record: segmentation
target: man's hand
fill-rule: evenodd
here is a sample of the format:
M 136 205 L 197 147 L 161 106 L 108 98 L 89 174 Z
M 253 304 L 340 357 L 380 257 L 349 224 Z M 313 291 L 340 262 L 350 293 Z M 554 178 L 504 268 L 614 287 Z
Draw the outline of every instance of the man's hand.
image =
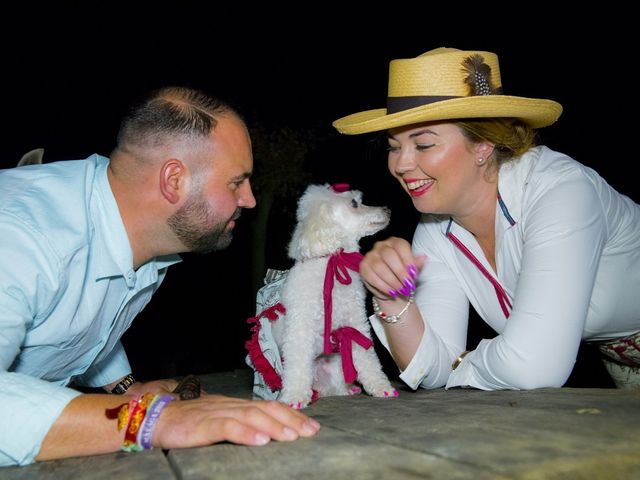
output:
M 168 404 L 161 414 L 153 436 L 153 444 L 164 449 L 202 446 L 224 441 L 240 444 L 257 446 L 266 444 L 272 440 L 283 441 L 293 441 L 300 437 L 309 437 L 315 435 L 321 427 L 317 421 L 277 401 L 247 400 L 217 395 L 206 395 L 189 401 L 175 401 Z
M 137 382 L 130 386 L 126 393 L 129 395 L 140 396 L 148 392 L 158 394 L 163 394 L 172 393 L 178 384 L 177 380 L 169 379 L 162 379 L 148 382 Z

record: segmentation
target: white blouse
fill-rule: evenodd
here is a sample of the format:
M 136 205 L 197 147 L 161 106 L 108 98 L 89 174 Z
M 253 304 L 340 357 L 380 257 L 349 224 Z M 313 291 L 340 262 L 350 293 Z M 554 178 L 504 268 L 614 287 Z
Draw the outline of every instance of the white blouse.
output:
M 496 203 L 496 273 L 472 235 L 447 217 L 424 214 L 413 237 L 413 252 L 428 255 L 420 276 L 415 299 L 425 321 L 425 332 L 414 357 L 400 377 L 412 388 L 428 388 L 468 386 L 486 390 L 503 389 L 526 389 L 563 386 L 572 371 L 581 340 L 601 340 L 625 336 L 640 330 L 640 206 L 608 185 L 596 172 L 565 155 L 543 147 L 535 147 L 517 160 L 503 165 L 499 175 L 499 199 Z M 485 322 L 499 334 L 494 339 L 485 339 L 452 371 L 451 364 L 465 348 L 470 302 Z M 485 275 L 447 235 L 450 231 L 485 268 Z M 388 350 L 388 344 L 384 330 L 378 319 L 371 316 L 373 329 Z M 489 273 L 507 298 L 500 302 L 496 287 L 486 278 Z

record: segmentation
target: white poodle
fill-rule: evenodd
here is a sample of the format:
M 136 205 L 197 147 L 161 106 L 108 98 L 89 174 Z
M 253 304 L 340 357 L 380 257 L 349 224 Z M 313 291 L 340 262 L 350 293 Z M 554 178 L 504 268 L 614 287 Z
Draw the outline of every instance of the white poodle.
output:
M 372 343 L 365 305 L 365 290 L 358 273 L 360 260 L 359 243 L 361 238 L 375 233 L 388 226 L 390 215 L 388 208 L 362 205 L 362 192 L 348 189 L 348 184 L 332 185 L 310 185 L 300 199 L 297 211 L 297 223 L 288 250 L 289 256 L 295 261 L 285 278 L 280 295 L 286 313 L 271 324 L 271 330 L 282 358 L 282 389 L 277 399 L 295 408 L 304 408 L 317 397 L 360 393 L 360 384 L 369 395 L 380 397 L 394 397 L 399 395 L 384 373 Z

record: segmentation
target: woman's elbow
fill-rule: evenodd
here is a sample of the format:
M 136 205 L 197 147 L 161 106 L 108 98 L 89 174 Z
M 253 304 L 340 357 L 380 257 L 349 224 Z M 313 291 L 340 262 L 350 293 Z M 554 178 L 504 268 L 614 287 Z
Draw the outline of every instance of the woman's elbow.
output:
M 563 386 L 569 378 L 572 369 L 564 369 L 560 368 L 552 369 L 548 367 L 533 368 L 529 367 L 523 367 L 520 372 L 514 372 L 511 383 L 514 387 L 520 390 L 530 390 L 542 388 L 559 388 Z

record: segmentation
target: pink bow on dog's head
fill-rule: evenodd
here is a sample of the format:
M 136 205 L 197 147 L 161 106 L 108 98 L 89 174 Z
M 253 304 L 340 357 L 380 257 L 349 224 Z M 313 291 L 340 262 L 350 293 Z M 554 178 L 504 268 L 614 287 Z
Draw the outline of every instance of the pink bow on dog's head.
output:
M 342 193 L 348 191 L 350 186 L 346 183 L 335 183 L 330 186 L 331 189 L 336 193 Z

